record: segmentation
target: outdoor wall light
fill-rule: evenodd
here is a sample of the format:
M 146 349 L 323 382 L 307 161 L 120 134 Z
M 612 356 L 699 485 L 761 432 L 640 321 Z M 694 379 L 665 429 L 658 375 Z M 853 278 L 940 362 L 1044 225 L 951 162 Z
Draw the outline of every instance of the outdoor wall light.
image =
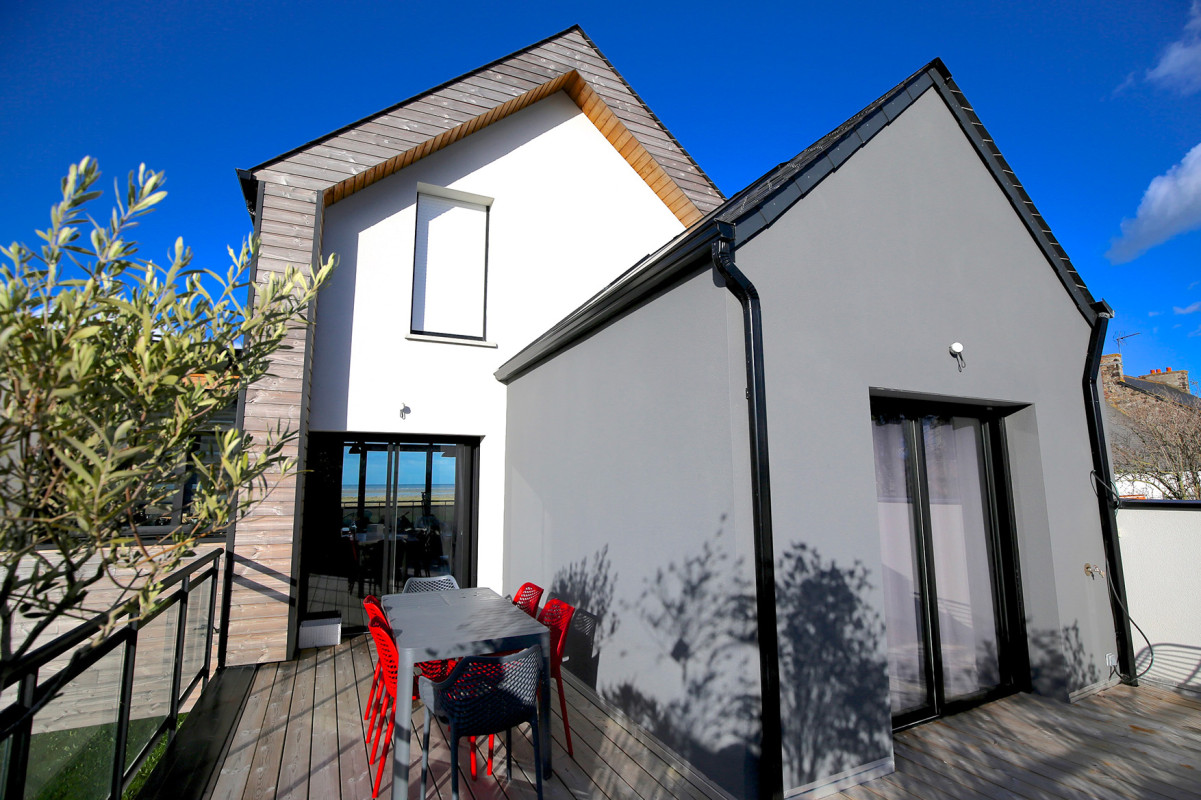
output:
M 963 355 L 964 347 L 962 343 L 958 342 L 953 342 L 949 348 L 949 354 L 956 359 L 959 373 L 962 372 L 966 366 Z

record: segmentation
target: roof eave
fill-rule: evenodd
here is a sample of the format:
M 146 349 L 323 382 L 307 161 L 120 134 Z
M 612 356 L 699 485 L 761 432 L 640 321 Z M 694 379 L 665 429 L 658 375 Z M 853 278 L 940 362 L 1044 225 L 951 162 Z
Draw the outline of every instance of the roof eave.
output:
M 682 233 L 654 254 L 647 256 L 503 364 L 494 374 L 498 381 L 507 384 L 563 351 L 585 339 L 638 306 L 661 290 L 700 266 L 701 259 L 708 266 L 710 244 L 718 238 L 717 225 L 702 222 Z

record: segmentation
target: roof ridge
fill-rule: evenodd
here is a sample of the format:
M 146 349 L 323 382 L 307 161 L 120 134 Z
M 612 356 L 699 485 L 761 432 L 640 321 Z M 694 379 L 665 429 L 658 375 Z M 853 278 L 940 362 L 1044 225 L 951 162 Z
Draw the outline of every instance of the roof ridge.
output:
M 579 25 L 575 25 L 438 84 L 238 173 L 249 210 L 254 217 L 257 203 L 256 181 L 289 186 L 298 191 L 324 192 L 323 204 L 330 205 L 420 160 L 520 111 L 558 91 L 565 91 L 583 114 L 681 222 L 687 226 L 723 202 L 724 197 L 719 188 Z

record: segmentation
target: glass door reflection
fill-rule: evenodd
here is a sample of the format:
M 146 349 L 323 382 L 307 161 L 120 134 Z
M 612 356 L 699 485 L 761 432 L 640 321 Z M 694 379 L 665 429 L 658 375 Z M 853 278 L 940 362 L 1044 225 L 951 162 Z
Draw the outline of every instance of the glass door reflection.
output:
M 351 630 L 366 625 L 361 606 L 363 596 L 399 592 L 409 577 L 452 574 L 462 586 L 474 585 L 475 479 L 479 440 L 413 442 L 389 436 L 315 433 L 310 438 L 309 474 L 306 482 L 302 558 L 303 619 L 338 614 Z
M 900 727 L 1003 694 L 1013 685 L 1011 621 L 1017 606 L 1005 598 L 1016 596 L 1015 589 L 1003 579 L 1013 543 L 999 531 L 998 488 L 994 473 L 993 441 L 999 436 L 992 422 L 968 416 L 873 408 L 873 435 L 886 612 L 890 692 L 894 723 Z

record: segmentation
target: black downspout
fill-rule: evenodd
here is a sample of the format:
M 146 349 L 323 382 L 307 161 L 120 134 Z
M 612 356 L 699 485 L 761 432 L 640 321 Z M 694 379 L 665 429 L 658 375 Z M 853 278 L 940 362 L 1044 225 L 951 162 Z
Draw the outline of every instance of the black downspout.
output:
M 725 280 L 726 287 L 740 302 L 743 312 L 749 427 L 751 484 L 752 488 L 757 619 L 762 700 L 761 711 L 762 736 L 759 776 L 759 797 L 783 800 L 782 732 L 773 544 L 761 309 L 757 289 L 735 264 L 732 249 L 735 231 L 734 224 L 718 221 L 718 239 L 711 246 L 713 265 Z
M 1087 362 L 1083 380 L 1087 419 L 1093 458 L 1093 488 L 1097 498 L 1111 591 L 1110 602 L 1114 622 L 1119 661 L 1119 673 L 1126 684 L 1137 685 L 1133 640 L 1128 619 L 1123 607 L 1128 607 L 1126 595 L 1116 516 L 1117 498 L 1110 479 L 1111 473 L 1102 418 L 1101 396 L 1098 387 L 1098 379 L 1102 349 L 1106 336 L 1109 319 L 1113 316 L 1112 308 L 1104 301 L 1098 301 L 1091 306 L 1096 315 L 1089 341 Z

